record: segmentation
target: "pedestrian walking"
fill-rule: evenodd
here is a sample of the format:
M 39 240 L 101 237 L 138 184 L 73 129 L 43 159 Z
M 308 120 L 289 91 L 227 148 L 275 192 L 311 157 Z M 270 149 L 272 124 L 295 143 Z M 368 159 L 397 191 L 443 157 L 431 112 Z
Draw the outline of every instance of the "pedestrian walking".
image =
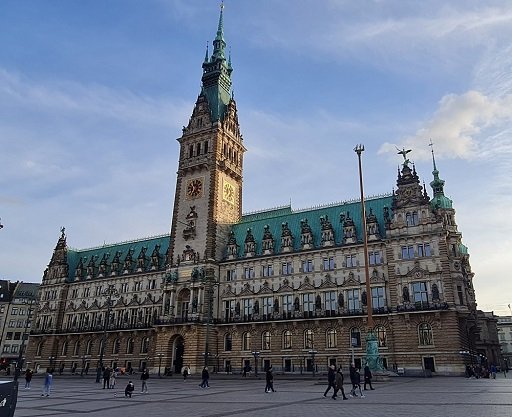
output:
M 130 380 L 125 388 L 125 397 L 127 397 L 131 398 L 134 390 L 134 385 L 132 381 Z
M 200 385 L 198 385 L 202 388 L 209 388 L 209 376 L 208 367 L 205 366 L 202 371 L 202 381 Z
M 186 381 L 187 378 L 189 374 L 189 370 L 187 366 L 184 366 L 183 369 L 182 373 L 184 381 Z
M 273 370 L 271 365 L 267 370 L 266 373 L 266 382 L 265 393 L 269 393 L 270 391 L 275 392 L 273 384 Z
M 117 378 L 116 371 L 113 369 L 110 375 L 109 382 L 109 388 L 111 389 L 115 389 L 116 381 L 116 376 Z
M 357 392 L 356 392 L 358 389 L 361 398 L 365 398 L 365 397 L 362 392 L 360 382 L 360 374 L 359 369 L 355 368 L 353 375 L 352 382 L 352 383 L 353 388 L 352 389 L 351 396 L 357 397 Z
M 332 398 L 335 399 L 336 385 L 335 386 L 336 374 L 336 369 L 334 365 L 329 366 L 328 375 L 328 386 L 326 390 L 325 391 L 323 397 L 324 395 L 325 398 L 332 387 L 334 392 Z
M 336 388 L 333 396 L 333 400 L 337 398 L 337 392 L 341 390 L 343 400 L 347 400 L 348 399 L 345 394 L 343 386 L 344 381 L 344 377 L 343 375 L 341 365 L 336 372 L 335 381 Z
M 496 379 L 497 369 L 495 365 L 493 363 L 490 368 L 491 375 L 492 379 Z
M 355 365 L 356 364 L 352 363 L 349 368 L 349 376 L 351 383 L 352 387 L 349 396 L 352 397 L 357 397 L 357 395 L 355 391 L 356 387 L 355 380 L 356 377 L 355 376 L 356 370 Z
M 364 369 L 364 390 L 367 390 L 367 385 L 369 385 L 370 389 L 371 390 L 375 390 L 373 389 L 371 381 L 373 376 L 369 367 L 367 363 Z
M 41 395 L 42 397 L 47 396 L 45 397 L 49 397 L 51 392 L 51 388 L 53 380 L 52 370 L 49 368 L 47 368 L 44 381 L 43 391 Z
M 149 378 L 149 373 L 147 369 L 145 368 L 142 373 L 140 378 L 142 381 L 141 393 L 148 393 L 148 390 L 147 381 Z
M 111 372 L 109 367 L 105 367 L 103 370 L 103 389 L 107 389 L 109 388 L 109 384 Z
M 243 368 L 243 372 L 242 376 L 245 377 L 246 377 L 248 372 L 250 372 L 250 367 L 249 365 L 245 365 Z
M 30 386 L 33 374 L 33 371 L 29 368 L 27 368 L 25 374 L 25 387 L 23 388 L 30 390 Z

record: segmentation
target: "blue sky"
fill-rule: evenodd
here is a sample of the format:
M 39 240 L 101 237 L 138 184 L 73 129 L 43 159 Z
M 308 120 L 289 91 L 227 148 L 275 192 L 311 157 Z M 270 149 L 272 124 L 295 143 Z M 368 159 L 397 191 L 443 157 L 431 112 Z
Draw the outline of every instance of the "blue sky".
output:
M 470 251 L 479 307 L 507 315 L 512 298 L 512 280 L 508 278 L 508 257 L 512 250 L 509 215 L 512 207 L 512 2 L 506 1 L 447 1 L 411 2 L 384 0 L 337 1 L 333 0 L 225 0 L 225 37 L 232 54 L 234 91 L 246 148 L 244 179 L 244 212 L 284 205 L 291 201 L 294 210 L 358 197 L 357 158 L 353 150 L 355 144 L 364 143 L 365 193 L 371 195 L 392 192 L 400 159 L 394 146 L 413 148 L 410 155 L 423 182 L 432 181 L 429 141 L 432 137 L 446 194 L 454 200 L 459 228 Z M 70 247 L 83 248 L 169 232 L 181 127 L 187 123 L 199 90 L 205 47 L 215 36 L 220 2 L 201 0 L 3 1 L 0 9 L 0 216 L 5 227 L 0 232 L 0 278 L 38 282 L 60 234 L 60 227 L 65 225 Z

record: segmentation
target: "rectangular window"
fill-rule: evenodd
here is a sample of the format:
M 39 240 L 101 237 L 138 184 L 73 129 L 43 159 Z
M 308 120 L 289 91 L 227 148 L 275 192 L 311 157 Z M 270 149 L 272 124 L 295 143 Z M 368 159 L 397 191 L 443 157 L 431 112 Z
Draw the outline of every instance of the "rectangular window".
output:
M 244 299 L 243 302 L 243 312 L 244 316 L 249 317 L 251 317 L 253 312 L 252 299 Z
M 381 251 L 370 251 L 369 254 L 369 265 L 377 265 L 382 264 L 382 256 Z
M 15 332 L 14 335 L 14 340 L 20 340 L 21 338 L 21 332 Z
M 457 288 L 457 290 L 459 302 L 460 305 L 464 305 L 464 301 L 463 294 L 462 286 L 458 285 Z
M 11 349 L 11 353 L 17 353 L 18 351 L 19 345 L 12 345 Z
M 313 272 L 313 261 L 311 260 L 303 260 L 302 263 L 302 268 L 303 272 Z
M 336 292 L 334 291 L 324 292 L 324 301 L 325 309 L 326 311 L 335 312 L 337 307 L 337 299 Z
M 413 245 L 409 245 L 407 246 L 402 246 L 401 250 L 402 252 L 402 259 L 413 259 L 414 257 L 414 247 Z
M 236 278 L 236 269 L 232 268 L 234 269 L 228 269 L 226 272 L 226 277 L 227 281 L 234 281 Z
M 7 332 L 6 336 L 6 340 L 12 340 L 13 336 L 13 332 Z
M 226 300 L 224 304 L 225 306 L 225 320 L 228 321 L 232 319 L 234 314 L 235 308 L 235 300 Z
M 376 287 L 371 289 L 372 297 L 372 307 L 373 309 L 382 308 L 385 306 L 384 291 L 384 287 Z
M 101 286 L 97 286 L 96 288 L 95 286 L 95 296 L 100 296 L 102 293 L 102 288 Z
M 18 308 L 14 307 L 11 309 L 11 315 L 17 315 L 18 313 Z
M 264 265 L 262 268 L 262 273 L 263 277 L 269 277 L 273 275 L 273 266 L 271 265 Z
M 349 312 L 356 312 L 360 311 L 360 310 L 359 289 L 350 289 L 352 290 L 347 290 L 347 294 L 348 308 Z
M 427 287 L 425 282 L 415 282 L 417 283 L 413 283 L 413 300 L 416 304 L 418 302 L 422 303 L 426 303 L 428 302 L 427 291 Z
M 306 294 L 303 294 L 303 311 L 306 312 L 313 312 L 315 308 L 314 305 L 314 294 L 310 293 Z
M 424 243 L 422 244 L 418 244 L 417 246 L 418 256 L 421 257 L 427 257 L 431 256 L 430 248 L 430 244 L 428 243 Z
M 8 353 L 10 350 L 10 345 L 4 345 L 3 348 L 3 353 Z
M 120 287 L 121 291 L 121 292 L 126 293 L 124 292 L 128 292 L 128 283 L 122 283 Z
M 282 297 L 283 303 L 283 310 L 285 313 L 292 312 L 293 310 L 293 296 L 291 295 L 285 295 Z
M 84 299 L 85 297 L 89 297 L 90 293 L 90 288 L 84 288 L 83 291 L 83 295 Z
M 10 320 L 9 323 L 9 327 L 13 327 L 12 328 L 16 327 L 16 321 L 14 320 Z
M 268 316 L 272 314 L 273 310 L 273 301 L 272 297 L 264 297 L 262 301 L 263 313 L 264 315 Z
M 254 271 L 253 267 L 245 267 L 244 270 L 244 278 L 247 279 L 254 278 Z
M 293 272 L 292 263 L 290 262 L 285 262 L 287 263 L 282 263 L 282 275 L 291 275 Z
M 357 265 L 357 256 L 354 254 L 350 255 L 346 255 L 345 257 L 345 261 L 346 267 L 356 267 Z
M 335 266 L 334 259 L 334 257 L 330 257 L 328 258 L 324 258 L 323 261 L 323 270 L 334 270 Z

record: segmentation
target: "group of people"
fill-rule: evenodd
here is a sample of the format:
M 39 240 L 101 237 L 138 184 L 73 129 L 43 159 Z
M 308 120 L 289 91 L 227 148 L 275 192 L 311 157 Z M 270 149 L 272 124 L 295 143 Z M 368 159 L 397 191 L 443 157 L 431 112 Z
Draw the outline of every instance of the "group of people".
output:
M 148 392 L 148 384 L 147 382 L 149 378 L 149 371 L 145 368 L 142 373 L 140 378 L 141 382 L 141 394 L 147 394 Z M 135 388 L 133 381 L 129 380 L 129 381 L 125 388 L 125 397 L 127 397 L 131 398 Z
M 492 364 L 489 368 L 478 364 L 476 365 L 466 365 L 466 371 L 465 369 L 466 378 L 471 378 L 475 379 L 484 378 L 490 378 L 495 379 L 498 372 L 496 365 Z M 505 379 L 507 376 L 507 371 L 508 371 L 507 367 L 503 367 L 502 369 Z
M 103 389 L 114 389 L 116 384 L 117 372 L 113 369 L 108 367 L 104 367 L 102 375 L 103 375 Z
M 328 373 L 328 385 L 323 395 L 325 398 L 332 387 L 333 391 L 332 399 L 337 399 L 338 392 L 341 391 L 343 401 L 348 399 L 345 393 L 343 385 L 344 383 L 344 377 L 341 366 L 339 367 L 337 371 L 335 365 L 330 365 Z M 352 388 L 349 395 L 351 397 L 358 397 L 358 390 L 360 398 L 364 398 L 366 396 L 362 393 L 360 381 L 361 377 L 359 371 L 354 364 L 351 364 L 349 371 Z M 364 369 L 364 390 L 367 390 L 367 386 L 369 386 L 370 390 L 374 390 L 371 381 L 373 376 L 368 365 L 366 365 Z

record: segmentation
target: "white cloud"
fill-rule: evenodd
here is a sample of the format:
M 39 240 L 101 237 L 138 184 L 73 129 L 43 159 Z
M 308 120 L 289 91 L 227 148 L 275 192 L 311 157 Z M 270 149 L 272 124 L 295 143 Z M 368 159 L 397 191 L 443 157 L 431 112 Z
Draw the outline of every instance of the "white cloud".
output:
M 415 150 L 415 159 L 424 160 L 430 157 L 427 145 L 430 139 L 434 140 L 436 153 L 439 157 L 470 159 L 482 156 L 481 151 L 492 156 L 499 152 L 492 143 L 482 146 L 484 142 L 489 142 L 489 133 L 501 128 L 506 129 L 510 124 L 510 118 L 512 118 L 512 94 L 501 98 L 488 97 L 477 91 L 469 91 L 462 95 L 450 94 L 443 97 L 439 103 L 439 107 L 430 120 L 426 121 L 422 127 L 413 135 L 400 140 L 398 144 L 386 143 L 381 146 L 380 153 L 392 152 L 396 154 L 396 146 L 412 148 Z M 503 137 L 499 134 L 502 144 L 501 149 L 505 146 L 511 147 L 512 137 Z

